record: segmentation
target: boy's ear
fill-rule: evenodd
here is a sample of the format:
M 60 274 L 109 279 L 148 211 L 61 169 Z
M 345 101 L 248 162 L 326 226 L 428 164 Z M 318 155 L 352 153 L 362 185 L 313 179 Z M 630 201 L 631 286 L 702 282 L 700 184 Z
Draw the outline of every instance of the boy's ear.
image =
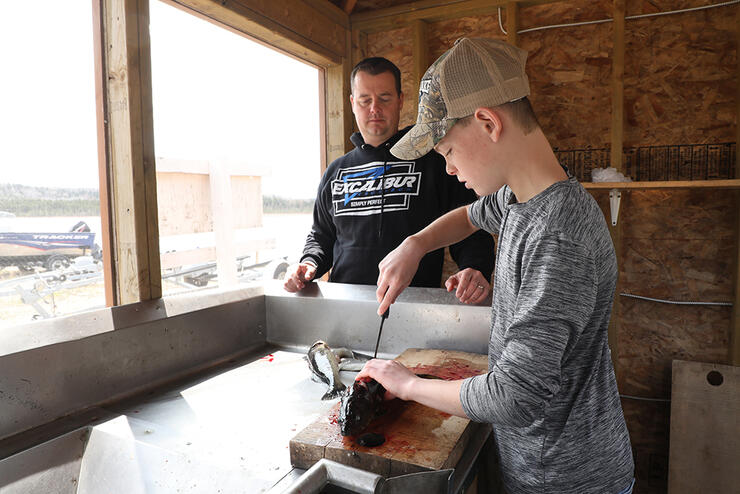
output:
M 474 116 L 475 120 L 479 122 L 483 127 L 485 131 L 494 142 L 498 142 L 503 128 L 503 123 L 498 111 L 486 107 L 482 107 L 475 110 Z

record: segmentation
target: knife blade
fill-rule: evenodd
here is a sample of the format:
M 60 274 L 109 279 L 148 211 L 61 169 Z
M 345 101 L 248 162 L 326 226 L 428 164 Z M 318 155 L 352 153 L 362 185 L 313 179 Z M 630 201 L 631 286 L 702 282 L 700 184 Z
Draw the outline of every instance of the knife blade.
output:
M 383 327 L 384 322 L 389 316 L 390 307 L 383 314 L 381 317 L 381 320 L 377 339 L 374 353 L 373 358 L 376 358 Z

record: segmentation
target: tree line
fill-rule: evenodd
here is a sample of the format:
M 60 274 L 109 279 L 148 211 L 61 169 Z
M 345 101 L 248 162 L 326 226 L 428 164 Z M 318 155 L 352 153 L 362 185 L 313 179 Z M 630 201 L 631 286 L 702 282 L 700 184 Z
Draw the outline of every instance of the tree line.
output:
M 314 199 L 294 199 L 276 196 L 263 196 L 263 213 L 311 213 L 313 209 Z
M 0 197 L 0 211 L 8 212 L 20 217 L 72 216 L 100 216 L 99 199 L 37 199 L 13 197 L 9 198 Z M 314 199 L 294 199 L 276 196 L 263 196 L 263 213 L 312 213 Z
M 75 199 L 61 200 L 17 198 L 0 198 L 0 211 L 10 212 L 19 217 L 71 216 L 98 216 L 100 213 L 99 200 L 89 199 Z

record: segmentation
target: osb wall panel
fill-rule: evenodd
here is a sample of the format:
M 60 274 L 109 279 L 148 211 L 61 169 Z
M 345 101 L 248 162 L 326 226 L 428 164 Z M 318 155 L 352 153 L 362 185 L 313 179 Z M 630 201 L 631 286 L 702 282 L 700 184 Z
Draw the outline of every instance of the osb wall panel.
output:
M 625 146 L 642 146 L 729 142 L 735 140 L 737 83 L 737 4 L 702 11 L 625 21 Z M 529 52 L 527 69 L 532 89 L 532 100 L 542 125 L 553 147 L 560 149 L 602 148 L 610 145 L 612 23 L 552 29 L 519 34 L 520 45 Z M 559 2 L 524 8 L 520 12 L 521 29 L 573 22 L 607 19 L 613 16 L 611 0 L 580 0 Z M 496 14 L 430 23 L 428 30 L 430 63 L 462 36 L 481 36 L 503 39 Z M 368 35 L 368 48 L 375 54 L 385 54 L 402 68 L 407 98 L 416 98 L 408 92 L 411 86 L 407 78 L 411 69 L 411 33 L 410 28 Z M 626 15 L 636 15 L 706 5 L 711 2 L 700 0 L 627 0 Z M 405 126 L 414 123 L 413 105 L 406 105 L 400 123 Z
M 594 0 L 586 1 L 581 0 L 577 1 L 568 1 L 556 2 L 520 9 L 520 30 L 524 30 L 549 25 L 583 22 L 605 19 L 613 17 L 613 0 Z M 522 35 L 527 36 L 528 32 Z
M 611 92 L 610 86 L 611 66 L 612 32 L 610 24 L 573 28 L 548 30 L 520 34 L 520 45 L 529 52 L 527 68 L 532 94 L 531 98 L 541 124 L 553 146 L 562 149 L 573 149 L 604 146 L 609 143 Z M 506 35 L 500 30 L 496 14 L 490 16 L 470 17 L 430 23 L 428 29 L 430 62 L 435 60 L 460 37 L 486 37 L 506 40 Z M 521 9 L 521 29 L 546 25 L 609 17 L 609 1 L 600 0 L 595 2 L 560 2 L 543 6 Z M 506 22 L 506 13 L 502 11 L 502 22 Z M 608 110 L 594 112 L 594 107 Z
M 559 149 L 601 148 L 610 143 L 611 98 L 611 61 L 613 29 L 611 23 L 544 30 L 519 34 L 519 45 L 529 52 L 527 68 L 532 94 L 531 99 L 541 125 L 552 146 Z M 598 0 L 585 2 L 560 2 L 522 9 L 520 13 L 521 29 L 564 23 L 611 18 L 611 1 Z
M 506 36 L 499 28 L 497 16 L 481 16 L 477 17 L 466 17 L 462 18 L 430 23 L 427 31 L 429 42 L 428 46 L 429 52 L 429 61 L 430 65 L 434 61 L 446 51 L 451 48 L 456 40 L 462 37 L 482 37 L 506 40 Z
M 393 62 L 400 69 L 402 78 L 402 90 L 406 101 L 402 109 L 399 124 L 401 128 L 416 122 L 415 104 L 416 96 L 411 77 L 413 68 L 412 37 L 412 28 L 404 28 L 391 31 L 367 34 L 367 57 L 375 56 L 384 57 Z
M 737 212 L 740 205 L 740 194 L 735 191 L 652 191 L 623 191 L 619 219 L 622 230 L 622 254 L 619 267 L 622 292 L 669 300 L 692 301 L 733 301 L 733 278 L 727 274 L 735 270 Z M 670 399 L 671 383 L 671 361 L 675 359 L 727 363 L 732 307 L 671 305 L 619 297 L 620 331 L 617 337 L 620 394 L 653 399 Z M 637 493 L 665 492 L 667 477 L 670 409 L 669 402 L 636 400 L 625 397 L 622 401 L 636 459 Z M 593 191 L 605 215 L 609 215 L 608 191 Z
M 700 11 L 627 21 L 626 34 L 624 90 L 625 100 L 625 146 L 730 142 L 735 140 L 737 80 L 737 4 Z M 628 1 L 628 15 L 688 7 L 707 4 L 695 1 L 642 2 Z

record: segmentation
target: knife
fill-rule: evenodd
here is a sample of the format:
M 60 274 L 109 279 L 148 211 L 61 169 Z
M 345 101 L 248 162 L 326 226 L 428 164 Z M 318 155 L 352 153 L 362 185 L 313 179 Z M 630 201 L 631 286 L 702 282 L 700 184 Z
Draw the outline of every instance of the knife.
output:
M 384 321 L 388 318 L 390 309 L 389 307 L 383 314 L 381 317 L 381 321 L 377 339 L 373 358 L 377 358 L 377 352 L 382 332 Z

